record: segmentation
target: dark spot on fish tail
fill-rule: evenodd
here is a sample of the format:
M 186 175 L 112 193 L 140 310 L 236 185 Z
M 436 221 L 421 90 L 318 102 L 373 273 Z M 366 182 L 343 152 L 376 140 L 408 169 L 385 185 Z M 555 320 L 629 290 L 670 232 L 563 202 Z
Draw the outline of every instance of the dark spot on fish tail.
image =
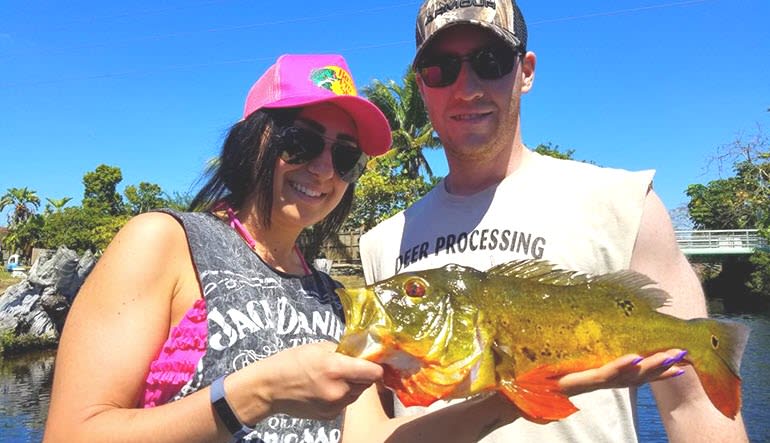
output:
M 531 350 L 527 347 L 523 347 L 522 346 L 521 351 L 529 360 L 533 362 L 536 361 L 537 357 L 536 353 Z
M 551 351 L 547 348 L 540 352 L 540 355 L 545 357 L 549 357 L 553 355 Z
M 631 316 L 635 308 L 635 306 L 632 301 L 626 300 L 619 300 L 621 299 L 617 300 L 616 301 L 617 306 L 623 310 L 624 315 L 628 317 L 629 316 Z
M 714 335 L 712 335 L 711 338 L 711 344 L 714 349 L 718 349 L 719 347 L 719 342 L 720 344 L 719 338 Z

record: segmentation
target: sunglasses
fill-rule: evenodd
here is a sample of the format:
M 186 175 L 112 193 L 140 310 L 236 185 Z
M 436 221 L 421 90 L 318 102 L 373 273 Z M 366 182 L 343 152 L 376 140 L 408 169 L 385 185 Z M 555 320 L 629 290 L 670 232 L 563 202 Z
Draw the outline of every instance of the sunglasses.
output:
M 293 126 L 287 126 L 277 136 L 281 150 L 280 159 L 289 164 L 305 164 L 320 156 L 323 152 L 327 140 L 331 142 L 332 163 L 335 170 L 342 180 L 348 183 L 354 183 L 365 170 L 368 157 L 355 143 L 326 137 L 309 129 Z
M 463 56 L 457 56 L 445 54 L 433 55 L 426 55 L 417 62 L 417 71 L 425 85 L 432 88 L 445 87 L 454 83 L 457 79 L 464 61 L 469 61 L 472 69 L 479 78 L 486 80 L 498 79 L 512 72 L 518 58 L 523 51 L 519 48 L 512 50 L 507 46 L 498 45 L 491 47 L 484 48 Z

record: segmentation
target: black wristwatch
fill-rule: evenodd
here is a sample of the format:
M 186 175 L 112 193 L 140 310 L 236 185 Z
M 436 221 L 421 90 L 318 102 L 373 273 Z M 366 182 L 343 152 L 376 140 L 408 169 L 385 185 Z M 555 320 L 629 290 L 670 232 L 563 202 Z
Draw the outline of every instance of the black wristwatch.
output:
M 230 433 L 234 436 L 236 440 L 250 433 L 254 430 L 239 421 L 226 399 L 224 389 L 224 382 L 225 374 L 216 379 L 210 386 L 210 401 L 217 415 L 224 424 Z

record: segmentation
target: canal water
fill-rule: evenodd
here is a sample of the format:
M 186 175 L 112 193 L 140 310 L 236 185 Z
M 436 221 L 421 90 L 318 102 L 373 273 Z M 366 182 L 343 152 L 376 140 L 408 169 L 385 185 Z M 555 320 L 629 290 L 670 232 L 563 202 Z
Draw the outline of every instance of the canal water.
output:
M 55 355 L 54 350 L 25 355 L 21 357 L 0 360 L 0 442 L 41 442 L 49 401 Z M 742 362 L 741 372 L 743 379 L 743 414 L 750 440 L 755 443 L 770 442 L 770 364 L 770 315 L 714 316 L 744 323 L 751 328 L 751 335 Z M 639 440 L 644 443 L 667 442 L 649 387 L 642 387 L 639 392 Z

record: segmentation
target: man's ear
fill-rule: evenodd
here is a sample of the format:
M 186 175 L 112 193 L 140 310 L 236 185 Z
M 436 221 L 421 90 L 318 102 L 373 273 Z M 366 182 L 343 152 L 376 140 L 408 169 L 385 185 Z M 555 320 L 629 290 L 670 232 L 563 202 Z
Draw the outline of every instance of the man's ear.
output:
M 420 75 L 416 72 L 415 73 L 415 83 L 417 84 L 418 90 L 422 100 L 424 104 L 425 103 L 424 90 L 424 84 Z
M 536 57 L 535 53 L 530 51 L 525 54 L 522 59 L 522 93 L 527 93 L 532 89 L 534 82 L 535 77 Z

